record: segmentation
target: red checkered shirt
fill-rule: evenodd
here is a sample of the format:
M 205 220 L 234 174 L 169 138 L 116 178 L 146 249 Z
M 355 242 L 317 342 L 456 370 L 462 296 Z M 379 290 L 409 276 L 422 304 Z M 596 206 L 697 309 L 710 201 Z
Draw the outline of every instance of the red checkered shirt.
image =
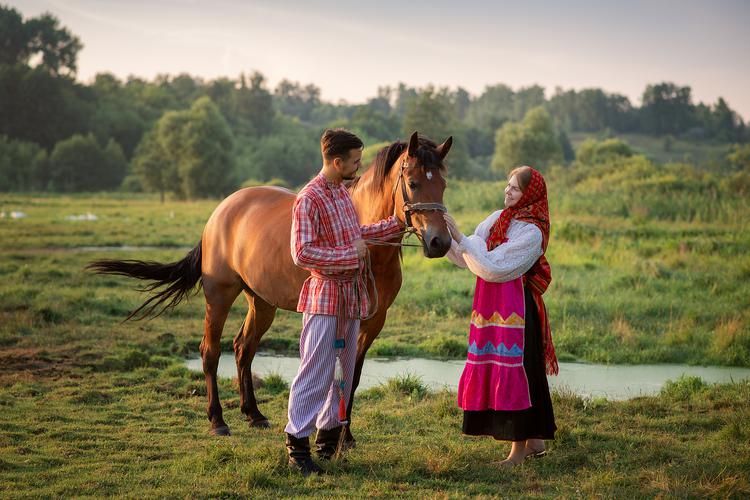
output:
M 300 293 L 297 311 L 315 314 L 338 315 L 337 307 L 339 303 L 339 290 L 344 290 L 347 306 L 347 318 L 361 318 L 367 315 L 370 302 L 363 276 L 359 273 L 360 263 L 353 242 L 358 239 L 383 238 L 396 235 L 402 230 L 399 221 L 393 216 L 373 224 L 360 226 L 356 212 L 348 191 L 343 185 L 330 182 L 320 173 L 306 185 L 298 194 L 294 205 L 291 234 L 291 245 L 292 257 L 296 265 L 310 271 L 312 275 L 306 280 Z

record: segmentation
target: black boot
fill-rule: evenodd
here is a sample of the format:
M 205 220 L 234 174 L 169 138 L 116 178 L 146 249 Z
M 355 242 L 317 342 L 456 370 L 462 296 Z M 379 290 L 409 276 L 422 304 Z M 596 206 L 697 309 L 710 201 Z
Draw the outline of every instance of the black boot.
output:
M 339 426 L 328 430 L 320 429 L 318 430 L 315 442 L 316 446 L 316 450 L 318 457 L 324 460 L 331 460 L 337 450 L 340 437 L 343 426 Z
M 290 434 L 287 434 L 286 441 L 286 445 L 289 457 L 288 461 L 289 467 L 297 471 L 301 472 L 303 476 L 307 476 L 311 474 L 318 474 L 322 473 L 322 469 L 312 460 L 310 450 L 309 441 L 309 437 L 297 438 Z

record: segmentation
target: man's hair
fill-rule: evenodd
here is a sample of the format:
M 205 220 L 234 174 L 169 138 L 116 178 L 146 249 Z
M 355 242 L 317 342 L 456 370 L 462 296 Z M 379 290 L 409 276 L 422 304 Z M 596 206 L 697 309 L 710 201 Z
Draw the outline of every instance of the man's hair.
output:
M 523 193 L 526 189 L 531 181 L 532 173 L 532 169 L 527 166 L 523 166 L 513 169 L 508 175 L 509 181 L 512 176 L 517 174 L 519 187 Z
M 344 129 L 339 128 L 335 129 L 326 129 L 321 138 L 321 153 L 325 161 L 330 161 L 336 158 L 340 158 L 347 159 L 349 152 L 353 149 L 362 149 L 364 146 L 362 140 L 352 133 Z

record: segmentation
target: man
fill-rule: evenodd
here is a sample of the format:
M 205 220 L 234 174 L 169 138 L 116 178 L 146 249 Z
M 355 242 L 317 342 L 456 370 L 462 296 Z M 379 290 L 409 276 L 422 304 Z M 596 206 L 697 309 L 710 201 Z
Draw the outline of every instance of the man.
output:
M 300 340 L 300 367 L 290 389 L 286 445 L 289 456 L 289 466 L 305 475 L 322 472 L 320 467 L 311 459 L 309 437 L 317 426 L 318 432 L 316 441 L 318 456 L 329 460 L 335 452 L 342 426 L 339 416 L 340 399 L 342 394 L 347 405 L 350 397 L 356 354 L 360 319 L 367 313 L 369 306 L 366 285 L 359 272 L 361 260 L 368 252 L 363 238 L 385 238 L 398 234 L 402 229 L 400 222 L 393 216 L 374 224 L 360 226 L 351 197 L 341 181 L 353 179 L 361 164 L 363 142 L 356 136 L 344 129 L 325 130 L 321 138 L 322 170 L 299 193 L 294 204 L 291 237 L 291 252 L 295 264 L 310 271 L 311 275 L 305 282 L 300 294 L 297 311 L 303 313 L 303 325 Z M 334 383 L 334 373 L 339 361 L 344 381 L 343 388 Z

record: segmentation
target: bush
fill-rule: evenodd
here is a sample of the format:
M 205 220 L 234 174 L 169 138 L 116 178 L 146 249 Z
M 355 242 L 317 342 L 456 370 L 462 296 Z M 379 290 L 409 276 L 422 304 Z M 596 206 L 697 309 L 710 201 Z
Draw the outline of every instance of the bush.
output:
M 420 400 L 428 394 L 428 389 L 423 383 L 421 377 L 413 374 L 405 374 L 388 379 L 384 385 L 384 390 L 394 395 L 401 397 L 405 396 L 410 398 L 410 400 Z
M 687 401 L 693 396 L 705 390 L 708 386 L 699 376 L 693 376 L 683 375 L 676 380 L 677 381 L 668 380 L 660 392 L 661 395 L 679 401 Z
M 114 140 L 110 140 L 105 148 L 101 148 L 94 136 L 90 134 L 86 136 L 75 135 L 68 139 L 57 143 L 49 159 L 49 186 L 50 190 L 67 192 L 109 190 L 117 188 L 121 183 L 125 175 L 127 164 L 121 148 Z

